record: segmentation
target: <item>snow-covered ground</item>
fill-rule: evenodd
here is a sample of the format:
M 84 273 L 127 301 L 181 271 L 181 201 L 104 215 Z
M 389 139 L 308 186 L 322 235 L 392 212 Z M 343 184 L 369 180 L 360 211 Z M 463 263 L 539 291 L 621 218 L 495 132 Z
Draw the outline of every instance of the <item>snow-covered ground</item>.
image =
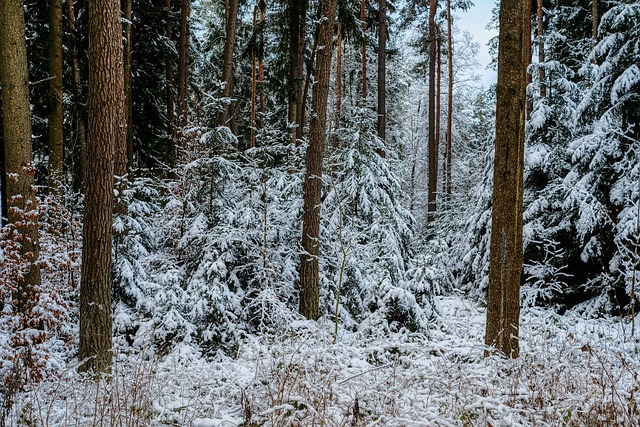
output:
M 299 322 L 291 325 L 285 336 L 248 338 L 237 350 L 235 357 L 220 356 L 214 361 L 205 360 L 188 347 L 179 348 L 159 361 L 121 354 L 114 378 L 109 382 L 80 381 L 71 368 L 64 378 L 46 382 L 21 397 L 9 418 L 10 424 L 57 426 L 118 426 L 163 425 L 213 427 L 252 426 L 640 426 L 640 331 L 633 340 L 628 320 L 612 319 L 583 320 L 573 315 L 561 316 L 544 309 L 524 309 L 521 324 L 521 358 L 511 361 L 495 357 L 483 358 L 484 310 L 473 303 L 459 297 L 438 297 L 441 317 L 425 334 L 376 330 L 341 331 L 335 342 L 332 323 Z

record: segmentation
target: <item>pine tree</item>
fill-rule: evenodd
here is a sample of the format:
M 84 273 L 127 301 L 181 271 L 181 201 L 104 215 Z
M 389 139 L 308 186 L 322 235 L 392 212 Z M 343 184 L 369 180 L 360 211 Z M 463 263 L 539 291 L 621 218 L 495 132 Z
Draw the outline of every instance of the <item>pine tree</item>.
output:
M 494 181 L 492 207 L 492 226 L 490 252 L 489 284 L 485 343 L 489 346 L 493 346 L 506 357 L 517 358 L 519 354 L 519 343 L 518 339 L 520 304 L 520 280 L 523 248 L 522 235 L 524 148 L 525 71 L 523 66 L 525 53 L 520 48 L 524 43 L 524 21 L 526 16 L 523 2 L 501 2 L 500 10 L 496 126 L 496 147 L 494 163 Z
M 125 100 L 121 21 L 119 0 L 91 0 L 89 4 L 89 114 L 85 205 L 80 302 L 80 344 L 78 354 L 81 371 L 109 372 L 111 368 L 112 328 L 111 281 L 112 220 L 115 161 L 117 146 L 125 146 L 125 126 L 124 105 Z

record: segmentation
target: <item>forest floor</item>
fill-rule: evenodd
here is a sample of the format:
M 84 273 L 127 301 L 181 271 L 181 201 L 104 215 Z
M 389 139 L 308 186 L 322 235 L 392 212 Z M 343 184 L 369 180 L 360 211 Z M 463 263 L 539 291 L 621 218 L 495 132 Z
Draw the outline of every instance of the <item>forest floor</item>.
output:
M 460 297 L 439 297 L 440 318 L 427 333 L 396 332 L 377 330 L 353 332 L 341 331 L 334 343 L 334 325 L 303 321 L 291 325 L 287 336 L 272 337 L 262 336 L 244 340 L 234 357 L 222 356 L 207 361 L 187 346 L 178 348 L 160 361 L 142 360 L 140 356 L 120 355 L 115 376 L 108 382 L 93 382 L 79 379 L 72 371 L 61 380 L 44 382 L 24 395 L 9 419 L 9 425 L 24 422 L 29 425 L 58 426 L 86 425 L 231 427 L 236 426 L 629 426 L 640 426 L 640 332 L 632 339 L 629 321 L 617 319 L 584 319 L 572 314 L 560 315 L 544 309 L 526 309 L 522 311 L 520 359 L 483 358 L 484 309 Z

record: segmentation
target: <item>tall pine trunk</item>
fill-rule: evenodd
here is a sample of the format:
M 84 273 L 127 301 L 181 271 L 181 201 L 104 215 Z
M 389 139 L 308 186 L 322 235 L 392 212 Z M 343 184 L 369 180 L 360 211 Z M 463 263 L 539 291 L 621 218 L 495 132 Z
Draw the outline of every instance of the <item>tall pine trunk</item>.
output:
M 492 203 L 492 226 L 490 246 L 490 262 L 485 344 L 493 347 L 505 357 L 516 358 L 519 354 L 519 346 L 520 284 L 523 256 L 522 228 L 523 196 L 525 93 L 525 71 L 523 67 L 526 53 L 521 47 L 525 45 L 524 18 L 526 2 L 515 1 L 511 2 L 501 2 L 498 62 L 495 157 L 494 170 L 494 183 Z
M 166 59 L 166 100 L 167 120 L 168 152 L 169 164 L 172 170 L 175 168 L 177 159 L 176 146 L 175 112 L 174 107 L 175 103 L 174 88 L 174 77 L 173 54 L 168 52 Z M 174 44 L 172 25 L 173 18 L 172 11 L 172 0 L 165 0 L 166 18 L 165 31 L 167 38 L 172 45 Z
M 178 116 L 178 125 L 180 129 L 184 129 L 187 124 L 188 103 L 187 102 L 188 78 L 189 52 L 189 28 L 190 0 L 182 0 L 181 4 L 180 25 L 180 34 L 178 52 L 178 74 L 177 78 L 178 94 L 177 110 Z
M 111 368 L 112 352 L 111 261 L 112 239 L 111 231 L 114 194 L 114 174 L 118 147 L 124 147 L 126 118 L 124 113 L 125 101 L 122 37 L 119 0 L 89 0 L 89 107 L 86 187 L 80 301 L 80 342 L 78 355 L 81 371 L 109 372 Z
M 234 95 L 234 75 L 233 71 L 234 65 L 234 53 L 237 23 L 238 5 L 238 0 L 226 0 L 225 5 L 225 23 L 226 37 L 223 51 L 222 66 L 222 80 L 225 85 L 221 96 L 229 101 L 225 107 L 219 118 L 219 125 L 228 126 L 235 134 L 234 111 L 234 105 L 232 99 Z
M 437 179 L 438 157 L 436 143 L 436 87 L 436 32 L 435 17 L 437 5 L 437 0 L 430 0 L 429 21 L 429 80 L 428 97 L 429 101 L 428 110 L 428 190 L 427 222 L 431 222 L 435 219 L 436 205 Z
M 384 143 L 386 140 L 386 42 L 387 30 L 386 7 L 386 0 L 378 0 L 379 9 L 378 48 L 378 117 L 377 130 L 378 136 Z M 379 154 L 385 158 L 385 150 L 379 150 Z
M 62 53 L 62 0 L 49 0 L 49 59 L 48 63 L 49 75 L 49 106 L 50 104 L 48 127 L 49 153 L 49 189 L 54 194 L 59 194 L 60 190 L 59 185 L 63 177 L 64 162 L 63 127 L 63 80 L 62 70 L 63 66 Z
M 331 66 L 333 38 L 337 4 L 337 0 L 323 0 L 321 7 L 321 16 L 318 40 L 318 49 L 316 53 L 316 78 L 312 93 L 312 111 L 310 124 L 309 141 L 306 156 L 306 170 L 304 184 L 303 219 L 302 236 L 302 251 L 300 269 L 300 313 L 308 319 L 317 319 L 319 314 L 319 273 L 318 266 L 320 227 L 320 219 L 323 163 L 326 129 L 327 107 Z
M 124 35 L 124 50 L 123 54 L 124 60 L 124 79 L 125 93 L 126 131 L 126 147 L 127 171 L 131 172 L 134 165 L 134 144 L 133 137 L 134 133 L 133 122 L 133 95 L 132 52 L 133 36 L 132 9 L 132 4 L 133 0 L 123 0 Z
M 445 178 L 446 184 L 446 193 L 449 197 L 452 192 L 452 175 L 451 171 L 452 165 L 452 125 L 453 103 L 453 51 L 452 28 L 451 5 L 451 0 L 447 0 L 447 50 L 448 72 L 448 88 L 447 111 L 446 147 L 445 153 L 446 159 L 446 174 Z
M 71 35 L 69 51 L 72 71 L 72 90 L 74 102 L 73 121 L 75 126 L 73 128 L 74 134 L 71 140 L 77 148 L 74 151 L 74 188 L 77 192 L 84 187 L 86 166 L 87 162 L 86 153 L 86 128 L 85 111 L 81 106 L 85 104 L 80 67 L 78 57 L 78 36 L 75 23 L 75 16 L 73 0 L 66 0 L 67 10 L 67 19 L 69 31 Z
M 2 119 L 6 184 L 6 199 L 2 201 L 2 205 L 7 207 L 7 220 L 12 229 L 11 236 L 21 245 L 22 255 L 29 265 L 29 269 L 25 276 L 19 279 L 14 295 L 17 302 L 17 310 L 21 312 L 25 310 L 41 282 L 40 268 L 37 262 L 39 255 L 37 213 L 34 186 L 34 171 L 32 165 L 32 138 L 26 44 L 23 5 L 22 0 L 3 0 L 0 4 L 0 50 L 2 57 L 0 64 L 0 83 L 2 87 Z

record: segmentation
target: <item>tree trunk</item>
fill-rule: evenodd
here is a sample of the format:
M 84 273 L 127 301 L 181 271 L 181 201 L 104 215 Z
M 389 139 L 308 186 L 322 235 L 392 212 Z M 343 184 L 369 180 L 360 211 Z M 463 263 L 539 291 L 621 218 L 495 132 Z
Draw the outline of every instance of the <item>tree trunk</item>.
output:
M 544 36 L 543 19 L 543 0 L 537 0 L 537 5 L 538 47 L 539 47 L 538 54 L 538 61 L 540 65 L 545 62 L 545 50 L 543 36 Z M 546 97 L 546 76 L 545 69 L 541 65 L 539 70 L 540 88 L 540 94 L 541 98 Z
M 257 83 L 256 64 L 257 60 L 255 47 L 252 47 L 251 56 L 251 96 L 250 105 L 251 103 L 250 112 L 250 141 L 249 148 L 255 148 L 256 126 L 256 99 Z M 253 21 L 254 32 L 257 22 L 257 16 L 258 4 L 254 5 L 253 17 Z
M 222 79 L 225 85 L 221 95 L 228 101 L 225 107 L 219 118 L 219 125 L 229 127 L 234 134 L 235 132 L 234 113 L 234 105 L 232 99 L 234 95 L 234 53 L 237 23 L 238 5 L 238 0 L 226 0 L 225 21 L 226 38 L 223 52 Z
M 39 255 L 39 248 L 36 201 L 34 187 L 34 171 L 32 165 L 32 138 L 26 44 L 23 5 L 22 0 L 3 0 L 0 4 L 0 50 L 2 57 L 0 64 L 0 83 L 2 87 L 3 136 L 6 179 L 6 199 L 2 201 L 3 206 L 7 206 L 7 220 L 17 234 L 11 233 L 21 246 L 23 258 L 29 263 L 29 270 L 25 276 L 18 281 L 15 297 L 18 303 L 16 309 L 20 312 L 25 310 L 34 293 L 41 283 L 40 268 L 37 262 Z
M 86 188 L 80 300 L 80 343 L 78 356 L 81 363 L 79 370 L 84 371 L 109 372 L 111 368 L 112 353 L 111 260 L 112 240 L 111 236 L 112 222 L 115 157 L 118 147 L 123 147 L 126 136 L 125 98 L 122 41 L 122 31 L 119 0 L 89 0 L 89 90 L 88 105 L 89 109 Z
M 342 29 L 342 24 L 338 18 L 337 26 L 336 55 L 336 89 L 335 120 L 335 124 L 336 130 L 341 128 L 341 115 L 343 91 L 342 76 L 342 54 L 343 50 Z M 338 148 L 339 142 L 338 133 L 336 132 L 333 138 L 333 144 L 334 148 Z
M 386 41 L 387 31 L 386 8 L 386 0 L 378 0 L 379 10 L 378 46 L 378 121 L 377 126 L 378 136 L 384 143 L 386 140 Z M 385 157 L 385 150 L 380 150 L 379 154 L 383 157 Z
M 526 86 L 532 83 L 532 74 L 527 70 L 532 61 L 531 34 L 531 22 L 532 14 L 531 10 L 532 6 L 532 0 L 526 0 L 525 3 L 524 29 L 525 43 L 524 47 L 525 57 L 525 62 L 524 64 L 526 72 Z M 526 97 L 526 121 L 530 119 L 533 108 L 533 100 L 532 96 L 528 95 Z
M 175 114 L 174 109 L 175 98 L 174 95 L 174 78 L 173 55 L 168 52 L 166 60 L 166 74 L 167 88 L 166 92 L 167 114 L 167 131 L 169 139 L 168 150 L 169 164 L 172 170 L 175 168 L 177 159 L 176 146 Z M 170 43 L 173 44 L 172 23 L 172 4 L 171 0 L 165 0 L 166 17 L 165 32 Z
M 126 170 L 131 174 L 134 164 L 133 122 L 133 110 L 132 71 L 132 31 L 133 27 L 132 20 L 132 4 L 133 0 L 123 0 L 123 7 L 124 29 L 124 79 L 125 93 L 126 131 Z
M 366 22 L 366 0 L 361 0 L 360 18 L 361 22 L 362 38 L 361 68 L 362 80 L 362 88 L 361 92 L 363 100 L 366 100 L 367 92 L 367 63 L 366 32 L 367 27 Z
M 598 42 L 598 31 L 599 17 L 599 13 L 598 0 L 592 0 L 592 32 L 593 46 L 595 46 Z
M 441 51 L 442 45 L 440 25 L 436 24 L 436 90 L 435 103 L 436 107 L 435 118 L 435 152 L 437 161 L 436 168 L 436 182 L 438 182 L 440 146 L 441 126 L 441 94 L 442 72 L 441 68 L 442 64 Z
M 428 176 L 428 194 L 427 221 L 431 222 L 435 219 L 436 205 L 437 177 L 438 159 L 436 149 L 436 92 L 435 88 L 436 80 L 436 34 L 435 17 L 437 5 L 437 0 L 430 0 L 429 21 L 429 91 L 428 96 L 429 100 L 428 113 L 428 163 L 429 167 Z
M 485 343 L 507 357 L 516 358 L 519 354 L 518 334 L 519 330 L 520 290 L 523 251 L 522 232 L 523 195 L 524 145 L 525 72 L 523 68 L 526 52 L 521 48 L 525 43 L 524 22 L 525 2 L 501 2 L 500 9 L 496 122 L 496 138 L 494 172 L 494 183 L 492 205 L 492 227 L 490 247 L 490 266 Z
M 291 143 L 295 144 L 296 140 L 296 129 L 298 105 L 299 100 L 301 83 L 298 78 L 299 74 L 299 66 L 298 55 L 299 55 L 301 7 L 300 1 L 296 0 L 289 0 L 289 73 L 288 102 L 288 125 L 291 136 Z
M 259 90 L 260 108 L 260 112 L 262 115 L 261 124 L 264 119 L 264 115 L 266 111 L 264 87 L 264 33 L 266 13 L 267 3 L 265 0 L 260 0 L 260 34 L 259 39 L 258 62 L 258 76 Z
M 82 82 L 78 57 L 78 38 L 75 23 L 75 15 L 74 11 L 73 0 L 67 0 L 67 10 L 69 31 L 71 34 L 70 49 L 70 54 L 72 73 L 74 108 L 73 114 L 75 121 L 75 138 L 70 139 L 77 144 L 79 154 L 76 161 L 74 156 L 74 188 L 77 192 L 84 187 L 86 166 L 87 162 L 86 155 L 86 128 L 85 113 L 83 108 L 79 108 L 79 105 L 84 105 L 85 101 L 82 86 Z
M 304 75 L 305 55 L 307 20 L 308 0 L 301 0 L 299 41 L 298 44 L 298 73 L 296 77 L 298 88 L 297 111 L 296 116 L 297 122 L 296 135 L 296 139 L 302 139 L 304 127 L 305 122 L 304 117 L 306 102 L 307 89 L 303 81 L 305 81 Z M 306 71 L 310 72 L 310 68 Z
M 178 75 L 177 79 L 178 93 L 178 125 L 182 130 L 187 124 L 187 113 L 188 109 L 187 102 L 188 77 L 189 53 L 189 31 L 188 20 L 190 12 L 190 0 L 182 0 L 181 4 L 180 27 L 180 34 L 178 54 L 179 54 L 178 63 Z
M 447 46 L 448 76 L 447 124 L 446 137 L 446 174 L 445 178 L 446 184 L 446 192 L 449 197 L 452 192 L 452 175 L 451 171 L 452 165 L 452 124 L 453 102 L 453 51 L 452 28 L 451 5 L 451 0 L 447 0 Z
M 62 33 L 62 0 L 49 0 L 49 59 L 48 63 L 49 73 L 49 102 L 50 106 L 48 126 L 49 152 L 49 188 L 52 194 L 60 194 L 59 182 L 63 179 L 64 167 L 63 122 L 63 86 Z
M 313 87 L 312 102 L 312 111 L 310 124 L 309 141 L 306 157 L 306 169 L 304 185 L 302 244 L 303 253 L 301 257 L 300 272 L 300 313 L 308 319 L 317 319 L 319 314 L 319 274 L 318 267 L 320 219 L 323 161 L 325 139 L 327 108 L 332 51 L 332 40 L 334 32 L 337 0 L 323 0 L 321 7 L 321 15 L 316 67 L 316 81 Z

